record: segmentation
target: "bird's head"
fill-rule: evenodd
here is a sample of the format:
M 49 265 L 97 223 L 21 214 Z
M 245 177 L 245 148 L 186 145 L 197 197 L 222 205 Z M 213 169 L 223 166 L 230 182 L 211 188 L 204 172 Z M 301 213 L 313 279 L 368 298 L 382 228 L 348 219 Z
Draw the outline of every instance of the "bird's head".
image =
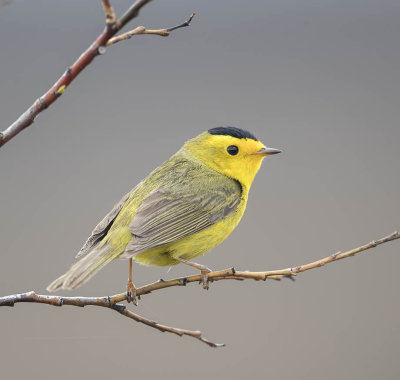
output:
M 208 166 L 221 173 L 237 180 L 248 189 L 251 185 L 264 157 L 281 152 L 280 150 L 266 147 L 253 135 L 249 132 L 235 127 L 217 127 L 209 130 L 190 140 L 185 144 L 184 149 Z

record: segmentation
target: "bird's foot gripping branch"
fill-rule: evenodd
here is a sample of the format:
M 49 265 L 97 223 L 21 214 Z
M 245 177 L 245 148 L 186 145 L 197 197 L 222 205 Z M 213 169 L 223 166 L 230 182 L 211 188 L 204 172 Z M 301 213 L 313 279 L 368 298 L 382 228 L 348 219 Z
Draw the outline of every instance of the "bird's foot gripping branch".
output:
M 221 347 L 225 345 L 214 343 L 202 337 L 201 332 L 176 328 L 160 324 L 156 322 L 143 317 L 127 309 L 125 305 L 121 303 L 126 300 L 126 293 L 117 294 L 112 296 L 98 297 L 67 297 L 43 295 L 39 295 L 32 291 L 25 293 L 11 295 L 0 298 L 0 306 L 13 306 L 17 303 L 23 302 L 47 304 L 47 305 L 58 306 L 68 305 L 81 307 L 88 306 L 97 306 L 107 308 L 115 311 L 124 316 L 163 332 L 167 332 L 182 336 L 186 335 L 196 339 L 212 347 Z M 397 231 L 387 236 L 351 250 L 344 252 L 335 253 L 324 258 L 311 263 L 291 268 L 269 271 L 254 272 L 244 271 L 236 271 L 232 268 L 220 271 L 216 271 L 208 273 L 208 281 L 214 281 L 233 279 L 238 280 L 251 279 L 264 281 L 268 279 L 279 280 L 286 277 L 291 277 L 307 270 L 318 268 L 326 264 L 353 256 L 356 254 L 400 238 L 400 234 Z M 188 283 L 201 282 L 201 275 L 195 275 L 193 276 L 183 277 L 165 281 L 161 280 L 136 289 L 136 296 L 143 296 L 158 290 L 170 287 L 187 285 Z

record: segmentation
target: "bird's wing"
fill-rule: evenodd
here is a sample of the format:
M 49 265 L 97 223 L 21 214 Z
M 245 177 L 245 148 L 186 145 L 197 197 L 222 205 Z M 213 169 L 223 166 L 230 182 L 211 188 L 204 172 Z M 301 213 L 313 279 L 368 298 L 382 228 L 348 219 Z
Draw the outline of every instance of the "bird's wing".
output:
M 135 215 L 129 226 L 133 236 L 121 258 L 128 258 L 147 250 L 174 242 L 196 233 L 214 224 L 235 211 L 240 202 L 242 189 L 240 183 L 218 173 L 212 174 L 208 173 L 198 174 L 179 186 L 174 185 L 158 187 L 147 196 L 137 210 Z
M 128 200 L 134 189 L 126 194 L 113 208 L 101 221 L 94 229 L 89 237 L 85 243 L 76 256 L 79 257 L 87 253 L 99 243 L 104 237 L 106 235 L 115 219 L 118 215 L 127 200 Z

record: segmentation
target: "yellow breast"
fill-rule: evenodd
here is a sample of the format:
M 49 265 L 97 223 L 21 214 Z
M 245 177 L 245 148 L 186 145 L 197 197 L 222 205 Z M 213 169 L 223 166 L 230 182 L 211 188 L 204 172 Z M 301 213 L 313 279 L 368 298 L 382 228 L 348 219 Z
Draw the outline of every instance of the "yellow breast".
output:
M 245 210 L 247 202 L 247 191 L 243 196 L 241 201 L 236 211 L 232 214 L 213 225 L 195 234 L 181 240 L 168 245 L 151 249 L 134 257 L 135 261 L 144 265 L 157 266 L 171 266 L 180 263 L 172 258 L 181 258 L 189 260 L 202 255 L 206 253 L 224 241 L 231 233 L 239 223 Z

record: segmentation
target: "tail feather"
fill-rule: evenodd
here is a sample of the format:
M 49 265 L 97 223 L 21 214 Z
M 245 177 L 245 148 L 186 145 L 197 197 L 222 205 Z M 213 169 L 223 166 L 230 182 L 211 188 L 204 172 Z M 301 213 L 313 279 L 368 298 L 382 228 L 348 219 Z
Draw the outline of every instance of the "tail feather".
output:
M 64 281 L 67 276 L 68 272 L 66 273 L 55 280 L 46 288 L 47 291 L 52 292 L 62 289 Z
M 78 287 L 85 283 L 92 277 L 102 268 L 117 256 L 114 249 L 109 244 L 105 244 L 100 248 L 95 248 L 79 261 L 73 265 L 67 272 L 54 281 L 47 287 L 47 291 L 52 292 L 62 289 L 66 289 L 70 290 Z

